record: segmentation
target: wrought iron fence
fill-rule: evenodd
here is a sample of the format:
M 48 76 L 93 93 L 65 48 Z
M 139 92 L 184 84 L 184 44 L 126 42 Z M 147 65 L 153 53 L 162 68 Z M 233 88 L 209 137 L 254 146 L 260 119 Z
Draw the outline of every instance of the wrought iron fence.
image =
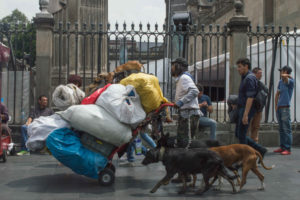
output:
M 163 93 L 170 101 L 174 101 L 175 89 L 175 82 L 170 73 L 171 63 L 170 61 L 178 57 L 183 57 L 187 59 L 190 65 L 189 70 L 194 77 L 197 84 L 201 84 L 204 88 L 204 93 L 211 97 L 215 111 L 209 116 L 220 122 L 228 122 L 226 100 L 229 94 L 229 60 L 239 58 L 230 58 L 230 40 L 231 34 L 227 26 L 211 25 L 173 25 L 169 27 L 147 24 L 145 28 L 141 23 L 137 27 L 132 23 L 129 28 L 125 23 L 120 28 L 117 23 L 112 27 L 109 23 L 104 30 L 104 25 L 84 24 L 56 23 L 53 32 L 53 64 L 51 77 L 53 89 L 58 85 L 66 83 L 70 74 L 80 74 L 83 79 L 83 90 L 88 85 L 98 73 L 114 70 L 118 66 L 128 60 L 137 60 L 144 64 L 145 72 L 154 74 L 158 77 Z M 280 27 L 257 27 L 255 32 L 250 25 L 246 34 L 248 38 L 247 55 L 250 59 L 253 67 L 259 67 L 263 69 L 264 75 L 262 80 L 270 89 L 268 105 L 265 110 L 264 118 L 265 122 L 276 122 L 276 113 L 274 109 L 274 95 L 279 77 L 277 69 L 285 65 L 289 65 L 294 69 L 295 89 L 291 108 L 293 112 L 292 116 L 294 123 L 299 118 L 296 103 L 298 99 L 297 86 L 298 43 L 299 33 L 295 27 L 292 32 L 288 27 L 284 30 Z M 32 50 L 26 50 L 26 39 L 22 36 L 19 44 L 11 38 L 25 35 L 28 31 L 22 26 L 11 27 L 1 24 L 0 29 L 0 40 L 9 45 L 9 41 L 12 50 L 18 49 L 22 54 L 11 53 L 21 59 L 21 63 L 26 63 L 25 58 L 27 53 L 32 55 L 35 48 L 31 45 Z M 8 102 L 12 94 L 14 101 L 12 110 L 14 123 L 19 123 L 14 119 L 18 114 L 16 99 L 24 99 L 24 94 L 17 98 L 17 78 L 8 80 L 6 85 L 2 83 L 2 89 L 7 87 L 6 97 Z M 13 60 L 5 68 L 16 76 L 19 67 L 14 67 Z M 20 71 L 23 73 L 32 70 L 23 67 Z M 14 80 L 12 89 L 7 86 Z M 34 88 L 31 80 L 29 84 L 31 89 Z M 32 60 L 29 65 L 33 66 Z M 32 40 L 36 37 L 32 35 Z

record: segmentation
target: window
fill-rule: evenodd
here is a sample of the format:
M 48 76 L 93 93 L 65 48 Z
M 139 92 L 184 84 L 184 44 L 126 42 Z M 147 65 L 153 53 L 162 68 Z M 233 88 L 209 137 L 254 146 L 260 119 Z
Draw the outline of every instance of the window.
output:
M 264 9 L 265 17 L 264 15 L 265 19 L 264 20 L 265 24 L 270 24 L 274 23 L 274 0 L 265 0 L 264 3 Z

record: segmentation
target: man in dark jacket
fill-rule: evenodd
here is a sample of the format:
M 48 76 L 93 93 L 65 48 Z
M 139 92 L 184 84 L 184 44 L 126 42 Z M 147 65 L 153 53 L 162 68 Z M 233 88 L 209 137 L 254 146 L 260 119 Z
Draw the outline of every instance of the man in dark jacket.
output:
M 236 125 L 236 136 L 238 137 L 240 144 L 247 144 L 255 149 L 260 152 L 263 157 L 267 150 L 267 149 L 258 144 L 250 138 L 247 135 L 248 126 L 250 122 L 254 115 L 257 111 L 253 103 L 255 97 L 257 93 L 257 86 L 258 84 L 257 79 L 254 74 L 250 71 L 251 67 L 251 64 L 248 58 L 242 58 L 237 61 L 237 69 L 242 78 L 239 90 L 238 109 L 238 121 Z

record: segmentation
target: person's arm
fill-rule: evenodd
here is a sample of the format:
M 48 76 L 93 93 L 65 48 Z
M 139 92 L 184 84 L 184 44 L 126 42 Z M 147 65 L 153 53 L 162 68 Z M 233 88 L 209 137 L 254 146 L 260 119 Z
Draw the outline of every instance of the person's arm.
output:
M 33 120 L 30 116 L 27 120 L 25 125 L 27 125 L 27 126 L 31 124 Z
M 247 100 L 245 110 L 244 112 L 242 121 L 244 125 L 248 124 L 248 115 L 253 103 L 254 98 L 247 98 Z
M 211 113 L 213 112 L 213 108 L 212 103 L 210 97 L 208 97 L 207 106 L 207 110 L 210 114 Z
M 253 79 L 249 77 L 250 78 L 246 80 L 247 82 L 247 90 L 246 95 L 247 99 L 246 101 L 245 110 L 243 115 L 242 122 L 244 125 L 248 124 L 248 116 L 253 103 L 253 101 L 257 92 L 257 83 L 256 79 L 257 78 Z
M 290 75 L 288 74 L 281 74 L 282 79 L 285 84 L 288 84 L 289 82 Z
M 278 100 L 280 95 L 280 91 L 277 91 L 275 97 L 275 108 L 276 112 L 277 110 L 278 106 L 277 108 L 278 102 Z

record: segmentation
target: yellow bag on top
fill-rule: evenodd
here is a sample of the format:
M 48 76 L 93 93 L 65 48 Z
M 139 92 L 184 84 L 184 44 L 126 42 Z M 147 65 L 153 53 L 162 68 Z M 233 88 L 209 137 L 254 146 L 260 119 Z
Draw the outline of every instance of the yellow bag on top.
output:
M 164 97 L 160 87 L 159 82 L 156 76 L 151 75 L 143 73 L 135 73 L 123 79 L 120 83 L 125 86 L 128 85 L 133 85 L 140 97 L 141 101 L 141 103 L 146 113 L 148 113 L 156 109 L 163 103 L 165 103 L 169 101 Z

